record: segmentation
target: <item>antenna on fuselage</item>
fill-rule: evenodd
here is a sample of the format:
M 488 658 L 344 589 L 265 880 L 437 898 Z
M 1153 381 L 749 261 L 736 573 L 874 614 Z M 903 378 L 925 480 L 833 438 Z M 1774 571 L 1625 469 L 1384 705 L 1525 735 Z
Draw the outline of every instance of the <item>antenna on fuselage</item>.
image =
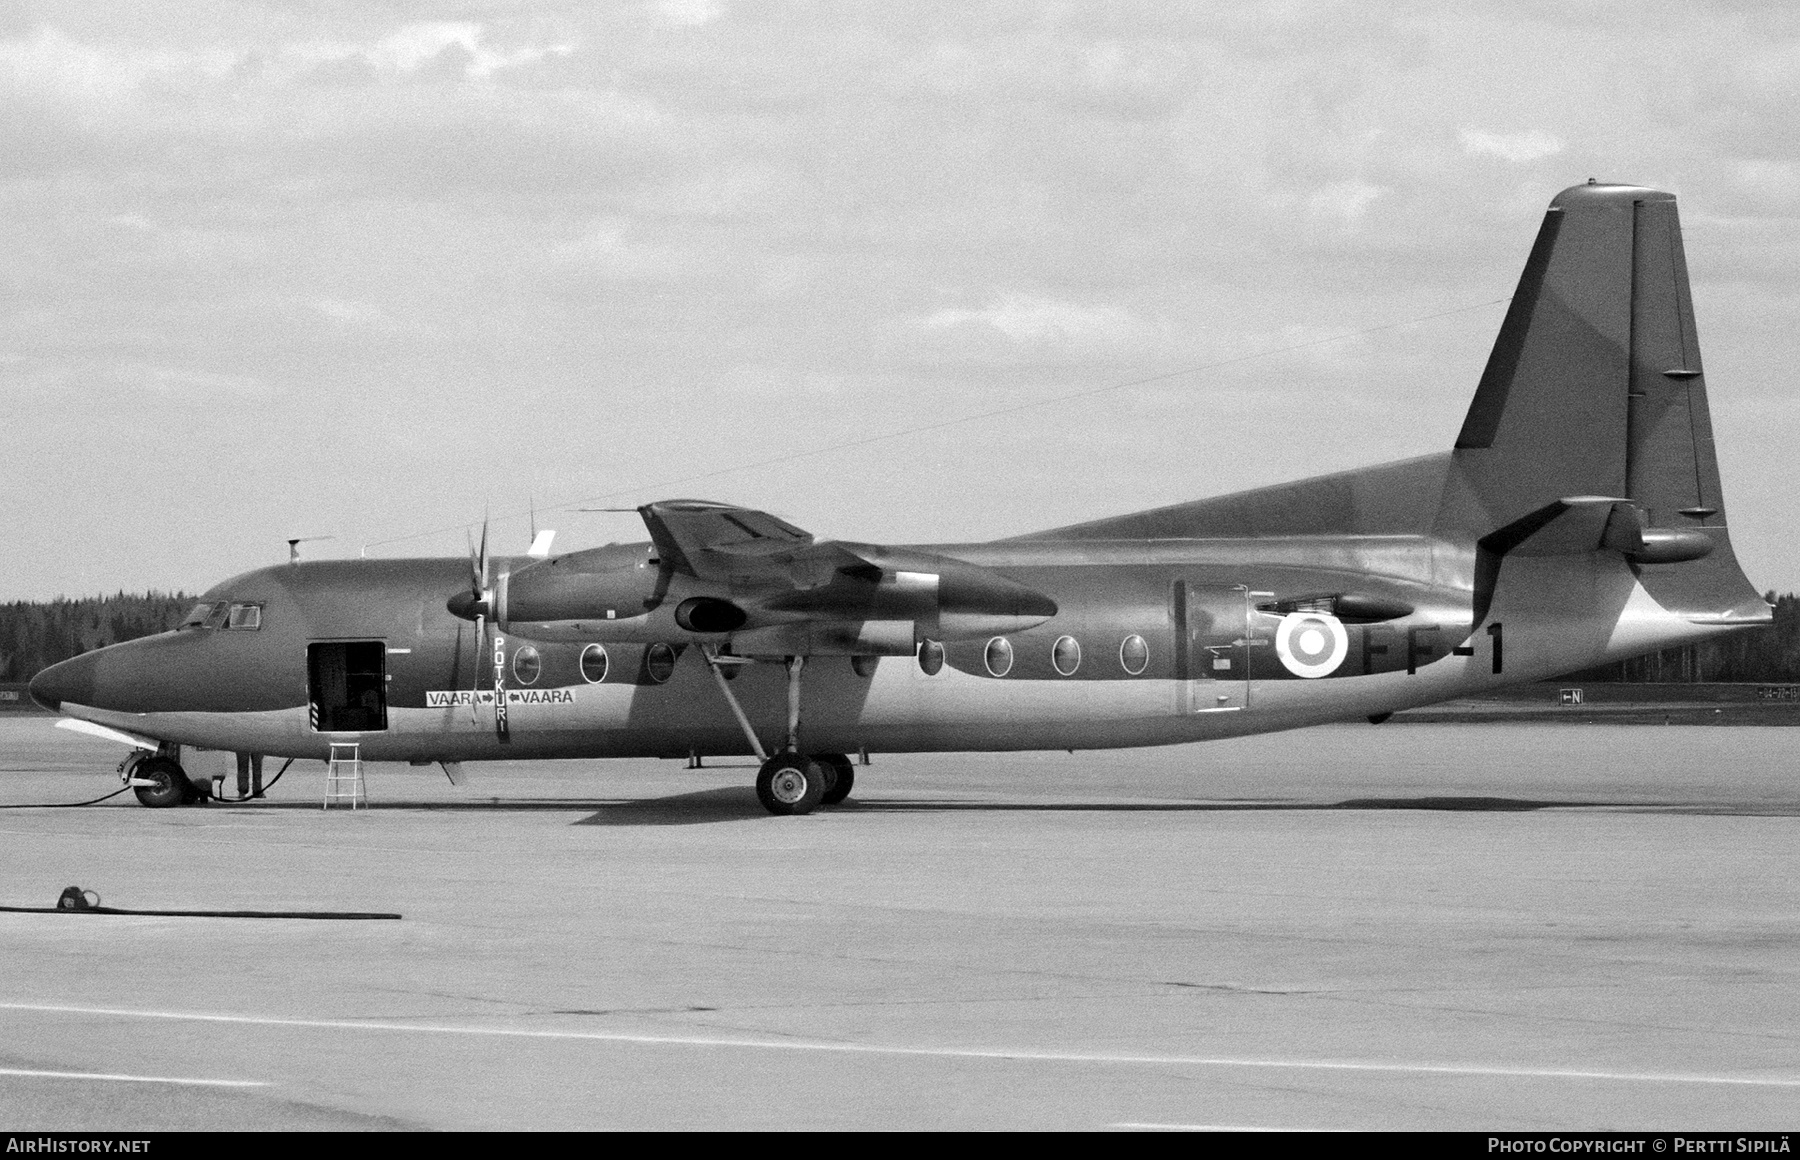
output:
M 530 524 L 531 542 L 526 555 L 534 559 L 544 559 L 549 557 L 556 532 L 552 529 L 538 530 L 535 517 L 535 500 L 530 499 Z
M 302 543 L 322 541 L 334 539 L 336 537 L 329 535 L 322 535 L 318 536 L 308 536 L 294 537 L 286 539 L 289 549 L 289 564 L 297 564 L 300 560 L 298 545 Z

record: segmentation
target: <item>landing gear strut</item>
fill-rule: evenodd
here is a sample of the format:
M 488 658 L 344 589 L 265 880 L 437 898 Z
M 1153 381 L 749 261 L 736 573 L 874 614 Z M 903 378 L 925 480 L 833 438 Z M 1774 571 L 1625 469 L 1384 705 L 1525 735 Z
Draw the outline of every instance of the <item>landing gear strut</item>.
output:
M 726 663 L 743 663 L 735 658 L 728 660 L 719 652 L 709 648 L 704 654 L 719 687 L 754 752 L 762 762 L 756 782 L 757 797 L 770 813 L 783 816 L 805 815 L 821 804 L 834 805 L 846 799 L 854 782 L 853 764 L 845 754 L 804 755 L 800 749 L 801 677 L 807 659 L 803 656 L 786 657 L 787 687 L 786 748 L 768 757 L 721 669 Z

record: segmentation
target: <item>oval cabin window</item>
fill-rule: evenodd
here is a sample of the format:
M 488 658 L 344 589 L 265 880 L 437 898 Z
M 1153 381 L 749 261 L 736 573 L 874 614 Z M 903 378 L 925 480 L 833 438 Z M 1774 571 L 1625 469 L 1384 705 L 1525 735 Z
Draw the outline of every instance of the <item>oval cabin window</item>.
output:
M 1013 663 L 1013 650 L 1010 642 L 1003 637 L 995 637 L 988 642 L 984 655 L 984 663 L 989 673 L 996 677 L 1004 677 L 1010 670 Z
M 541 672 L 541 659 L 537 649 L 528 645 L 517 649 L 514 654 L 512 668 L 514 676 L 521 684 L 530 685 L 536 682 Z
M 1147 644 L 1143 637 L 1133 633 L 1122 642 L 1119 653 L 1121 666 L 1129 674 L 1134 676 L 1143 673 L 1148 664 L 1149 652 Z
M 673 649 L 665 643 L 658 643 L 650 646 L 645 655 L 645 671 L 650 680 L 659 684 L 666 682 L 673 675 L 676 659 Z
M 918 653 L 919 668 L 928 676 L 936 676 L 941 670 L 944 663 L 944 649 L 942 644 L 934 640 L 926 639 L 921 642 Z
M 580 659 L 580 667 L 583 678 L 590 683 L 600 683 L 606 678 L 609 665 L 609 659 L 604 647 L 598 644 L 590 644 L 584 649 Z
M 1078 641 L 1070 635 L 1063 635 L 1057 639 L 1053 646 L 1052 655 L 1053 664 L 1059 674 L 1066 676 L 1073 675 L 1079 667 L 1081 660 L 1081 649 Z

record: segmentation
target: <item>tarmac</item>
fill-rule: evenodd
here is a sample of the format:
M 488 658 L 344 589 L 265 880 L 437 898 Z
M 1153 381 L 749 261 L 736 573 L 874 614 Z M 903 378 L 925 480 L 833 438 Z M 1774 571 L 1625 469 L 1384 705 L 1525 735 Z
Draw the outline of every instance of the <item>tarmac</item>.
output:
M 1164 750 L 1066 754 L 874 756 L 849 803 L 799 819 L 764 815 L 745 768 L 687 770 L 669 761 L 473 765 L 462 789 L 432 769 L 371 765 L 369 810 L 321 809 L 323 765 L 297 762 L 264 802 L 151 811 L 125 795 L 92 807 L 0 809 L 0 905 L 49 906 L 72 883 L 123 909 L 398 911 L 399 922 L 0 913 L 0 1129 L 1156 1129 L 1785 1130 L 1800 1127 L 1800 778 L 1782 728 L 1395 724 L 1343 726 Z M 79 801 L 114 789 L 119 748 L 51 729 L 49 718 L 0 718 L 0 804 Z

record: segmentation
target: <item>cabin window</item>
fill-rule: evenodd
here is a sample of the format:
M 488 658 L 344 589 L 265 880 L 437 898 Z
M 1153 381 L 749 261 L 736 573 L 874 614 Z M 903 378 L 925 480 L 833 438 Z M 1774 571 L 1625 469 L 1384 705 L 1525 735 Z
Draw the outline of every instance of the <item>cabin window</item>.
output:
M 1013 663 L 1013 650 L 1010 642 L 1003 637 L 994 637 L 988 642 L 984 654 L 984 664 L 990 674 L 996 677 L 1004 677 L 1010 670 Z
M 527 645 L 519 647 L 515 652 L 512 667 L 515 678 L 522 684 L 531 685 L 537 681 L 541 672 L 541 656 L 535 647 Z
M 1129 674 L 1135 676 L 1144 672 L 1149 662 L 1149 652 L 1147 644 L 1143 637 L 1135 633 L 1125 638 L 1120 647 L 1119 657 L 1122 668 Z
M 859 655 L 851 657 L 851 664 L 854 674 L 865 679 L 872 678 L 875 673 L 880 660 L 880 656 L 870 656 Z
M 1058 673 L 1064 676 L 1071 676 L 1078 670 L 1081 660 L 1081 649 L 1078 641 L 1073 636 L 1063 635 L 1055 641 L 1052 651 L 1052 662 Z
M 918 661 L 920 669 L 928 676 L 935 676 L 942 670 L 945 657 L 943 645 L 937 641 L 926 639 L 921 642 L 918 652 Z
M 676 658 L 673 649 L 666 643 L 657 643 L 650 646 L 645 655 L 645 673 L 651 681 L 658 684 L 668 681 L 673 674 Z
M 228 617 L 225 627 L 232 630 L 257 631 L 261 626 L 263 605 L 254 603 L 236 603 L 229 606 Z
M 583 678 L 590 683 L 600 683 L 606 678 L 609 665 L 608 655 L 604 647 L 598 644 L 590 644 L 583 650 L 580 660 L 580 667 Z

